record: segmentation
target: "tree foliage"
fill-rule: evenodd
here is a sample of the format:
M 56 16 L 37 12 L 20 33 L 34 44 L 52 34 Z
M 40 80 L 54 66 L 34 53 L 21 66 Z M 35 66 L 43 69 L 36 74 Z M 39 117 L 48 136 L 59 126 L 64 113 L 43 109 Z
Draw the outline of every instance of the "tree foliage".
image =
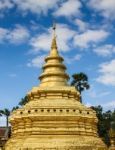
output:
M 105 112 L 103 112 L 103 110 L 102 106 L 98 105 L 100 106 L 92 106 L 91 108 L 96 111 L 96 114 L 98 119 L 98 123 L 97 125 L 98 129 L 98 133 L 99 135 L 103 140 L 107 146 L 110 146 L 110 137 L 109 133 L 111 126 L 111 122 L 113 125 L 114 131 L 115 129 L 115 109 L 113 112 L 110 110 L 109 110 Z
M 16 106 L 12 108 L 12 111 L 16 110 L 20 107 L 18 106 Z
M 24 98 L 23 97 L 19 103 L 20 106 L 22 106 L 26 104 L 29 100 L 29 99 L 26 95 Z
M 8 121 L 10 114 L 10 110 L 6 108 L 2 110 L 0 110 L 0 114 L 5 116 L 6 118 L 6 125 L 8 128 L 9 124 Z
M 74 87 L 79 91 L 80 95 L 80 100 L 82 103 L 82 99 L 81 94 L 84 90 L 88 90 L 90 87 L 89 83 L 88 82 L 88 77 L 85 73 L 81 72 L 79 73 L 73 74 L 72 77 L 73 79 L 71 83 L 72 86 L 76 86 Z

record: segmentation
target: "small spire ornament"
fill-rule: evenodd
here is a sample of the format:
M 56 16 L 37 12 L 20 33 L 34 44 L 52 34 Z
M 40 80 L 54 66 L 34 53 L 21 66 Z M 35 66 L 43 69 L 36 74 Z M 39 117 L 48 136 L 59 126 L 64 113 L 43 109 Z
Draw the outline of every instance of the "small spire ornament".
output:
M 56 23 L 54 21 L 53 26 L 52 28 L 54 32 L 53 33 L 53 37 L 52 44 L 51 48 L 53 49 L 57 49 L 56 36 L 57 38 L 56 33 Z

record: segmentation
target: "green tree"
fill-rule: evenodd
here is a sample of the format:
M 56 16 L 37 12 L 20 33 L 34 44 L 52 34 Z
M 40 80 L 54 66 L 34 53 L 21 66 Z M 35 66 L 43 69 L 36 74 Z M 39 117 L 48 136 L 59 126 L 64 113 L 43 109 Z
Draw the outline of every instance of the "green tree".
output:
M 18 106 L 16 106 L 12 108 L 12 111 L 16 110 L 20 107 Z
M 27 104 L 29 100 L 27 96 L 24 97 L 24 99 L 23 97 L 19 103 L 20 106 L 22 106 L 26 104 L 26 102 Z
M 112 114 L 112 127 L 115 132 L 115 109 Z
M 74 87 L 79 91 L 80 95 L 80 100 L 82 103 L 82 98 L 81 94 L 84 90 L 88 90 L 90 87 L 89 83 L 88 82 L 88 78 L 86 74 L 81 72 L 79 73 L 73 74 L 72 77 L 73 79 L 71 83 L 72 86 L 76 86 Z
M 6 118 L 6 127 L 10 126 L 9 125 L 8 119 L 9 119 L 10 114 L 10 110 L 6 108 L 4 110 L 0 110 L 0 114 L 4 115 Z
M 96 113 L 98 120 L 98 124 L 97 125 L 98 129 L 98 133 L 99 135 L 103 140 L 107 146 L 110 146 L 110 137 L 109 132 L 111 127 L 112 117 L 113 114 L 112 111 L 109 110 L 105 112 L 103 112 L 103 110 L 102 106 L 98 105 L 100 106 L 92 106 L 91 108 L 96 111 Z

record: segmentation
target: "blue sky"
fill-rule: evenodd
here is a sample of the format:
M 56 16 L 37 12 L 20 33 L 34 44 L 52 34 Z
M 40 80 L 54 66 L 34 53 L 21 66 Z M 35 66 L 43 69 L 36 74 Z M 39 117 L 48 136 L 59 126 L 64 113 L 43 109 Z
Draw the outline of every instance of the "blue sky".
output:
M 65 59 L 65 63 L 67 66 L 67 71 L 71 77 L 72 73 L 85 72 L 88 76 L 91 87 L 89 91 L 85 91 L 83 95 L 83 102 L 87 105 L 102 105 L 105 110 L 111 109 L 112 111 L 115 107 L 115 0 L 46 0 L 0 0 L 0 69 L 1 67 L 0 76 L 0 109 L 7 108 L 11 109 L 12 107 L 17 105 L 21 98 L 25 96 L 28 91 L 30 91 L 33 86 L 37 86 L 39 83 L 38 79 L 37 79 L 41 72 L 41 66 L 43 63 L 44 58 L 50 50 L 51 41 L 52 37 L 52 30 L 51 28 L 53 20 L 55 20 L 57 24 L 57 31 L 56 29 L 58 48 L 61 54 Z

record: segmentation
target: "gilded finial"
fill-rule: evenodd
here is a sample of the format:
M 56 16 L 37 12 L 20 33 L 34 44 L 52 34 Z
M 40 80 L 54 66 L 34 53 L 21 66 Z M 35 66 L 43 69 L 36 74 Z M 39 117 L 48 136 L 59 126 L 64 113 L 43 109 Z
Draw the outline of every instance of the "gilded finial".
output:
M 53 22 L 53 27 L 52 28 L 54 31 L 54 37 L 56 37 L 55 30 L 56 32 L 56 24 L 57 23 Z
M 56 23 L 54 21 L 53 25 L 52 30 L 53 28 L 53 38 L 51 48 L 53 49 L 57 49 L 56 36 Z

